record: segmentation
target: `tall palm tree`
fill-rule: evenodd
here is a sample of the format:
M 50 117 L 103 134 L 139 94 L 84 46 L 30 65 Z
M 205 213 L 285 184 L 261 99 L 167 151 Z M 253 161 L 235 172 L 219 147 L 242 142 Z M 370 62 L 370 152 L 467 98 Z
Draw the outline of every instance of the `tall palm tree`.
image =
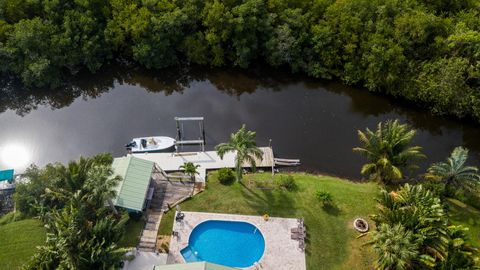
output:
M 398 120 L 392 121 L 390 120 L 383 123 L 379 123 L 375 132 L 367 128 L 365 131 L 358 131 L 358 136 L 362 146 L 353 148 L 353 151 L 363 154 L 369 161 L 361 169 L 362 174 L 367 175 L 372 179 L 387 184 L 403 178 L 402 168 L 412 169 L 418 167 L 411 163 L 413 160 L 425 157 L 421 152 L 421 147 L 417 146 L 410 146 L 412 140 L 416 133 L 416 131 L 412 129 L 406 124 L 401 124 Z
M 179 168 L 184 170 L 185 174 L 189 175 L 191 177 L 192 181 L 196 180 L 194 179 L 195 175 L 199 174 L 198 169 L 201 166 L 199 165 L 195 165 L 194 163 L 190 162 L 185 162 L 184 164 L 179 167 Z
M 401 224 L 396 224 L 392 226 L 389 224 L 381 224 L 378 229 L 373 235 L 371 243 L 375 252 L 377 253 L 377 258 L 375 264 L 375 269 L 390 269 L 401 270 L 412 269 L 415 261 L 419 253 L 418 251 L 419 247 L 418 243 L 415 240 L 411 231 L 406 230 Z
M 426 178 L 429 179 L 443 181 L 447 188 L 465 188 L 469 190 L 475 189 L 480 183 L 480 177 L 478 168 L 473 166 L 466 166 L 466 162 L 468 158 L 468 149 L 461 147 L 456 147 L 451 154 L 449 158 L 447 158 L 447 162 L 441 162 L 432 164 L 427 171 Z
M 256 132 L 250 131 L 247 130 L 244 123 L 241 128 L 235 133 L 231 133 L 230 140 L 228 143 L 222 143 L 216 146 L 215 149 L 222 160 L 224 156 L 227 152 L 235 152 L 236 154 L 235 159 L 236 169 L 236 180 L 240 181 L 242 177 L 242 167 L 245 162 L 249 162 L 254 172 L 256 169 L 256 160 L 263 160 L 263 151 L 257 147 L 256 142 Z

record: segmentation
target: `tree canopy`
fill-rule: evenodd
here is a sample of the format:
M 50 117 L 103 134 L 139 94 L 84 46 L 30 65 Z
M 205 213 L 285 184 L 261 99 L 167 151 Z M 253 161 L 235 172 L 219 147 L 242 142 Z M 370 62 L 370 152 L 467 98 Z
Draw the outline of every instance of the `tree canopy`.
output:
M 256 169 L 256 162 L 257 160 L 261 161 L 263 158 L 263 151 L 257 147 L 256 142 L 256 132 L 247 130 L 244 123 L 241 128 L 237 132 L 230 134 L 230 142 L 218 144 L 215 148 L 217 152 L 221 159 L 229 152 L 235 152 L 235 162 L 236 180 L 239 181 L 241 180 L 243 172 L 243 167 L 244 163 L 250 164 L 253 171 L 257 170 Z
M 453 269 L 475 269 L 480 254 L 479 249 L 470 245 L 466 233 L 467 228 L 450 224 L 449 218 L 442 205 L 440 198 L 436 197 L 432 192 L 421 185 L 413 185 L 406 184 L 394 193 L 382 190 L 378 202 L 378 212 L 371 217 L 376 222 L 377 228 L 370 243 L 377 254 L 375 269 L 399 269 L 436 269 L 440 270 Z
M 20 78 L 26 86 L 55 87 L 61 84 L 63 77 L 84 70 L 94 72 L 116 60 L 125 60 L 150 68 L 164 68 L 184 62 L 212 66 L 235 66 L 247 68 L 259 62 L 265 62 L 274 67 L 288 67 L 294 72 L 302 72 L 317 78 L 339 79 L 349 84 L 361 85 L 372 91 L 381 92 L 415 102 L 437 113 L 480 119 L 480 3 L 474 0 L 454 1 L 328 0 L 203 0 L 158 1 L 138 0 L 5 0 L 0 2 L 0 73 Z
M 421 152 L 422 148 L 418 146 L 412 146 L 410 145 L 417 131 L 412 129 L 406 124 L 401 124 L 399 120 L 390 120 L 385 122 L 381 122 L 377 125 L 377 129 L 373 131 L 367 128 L 365 131 L 358 131 L 358 135 L 361 146 L 353 148 L 353 151 L 362 154 L 368 159 L 368 163 L 362 166 L 361 173 L 368 176 L 372 179 L 383 183 L 390 184 L 394 181 L 402 179 L 404 176 L 403 168 L 412 169 L 417 167 L 413 161 L 426 156 Z
M 43 221 L 47 230 L 47 238 L 45 243 L 24 267 L 24 269 L 118 269 L 125 256 L 126 249 L 118 247 L 118 242 L 123 238 L 125 223 L 128 219 L 127 213 L 121 216 L 110 202 L 110 208 L 105 205 L 115 197 L 115 188 L 120 178 L 114 175 L 111 166 L 113 159 L 110 154 L 100 154 L 93 157 L 72 161 L 65 165 L 58 163 L 48 165 L 44 168 L 30 167 L 25 175 L 30 181 L 18 185 L 15 197 L 18 210 L 29 215 L 37 217 Z

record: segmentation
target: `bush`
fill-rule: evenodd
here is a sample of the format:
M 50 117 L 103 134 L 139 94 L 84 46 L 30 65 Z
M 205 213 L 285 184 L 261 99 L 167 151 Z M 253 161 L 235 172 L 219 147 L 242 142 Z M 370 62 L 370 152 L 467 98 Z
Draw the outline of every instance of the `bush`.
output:
M 426 181 L 421 184 L 427 189 L 431 191 L 435 196 L 440 198 L 443 200 L 446 194 L 445 184 L 441 182 L 437 181 Z
M 232 169 L 226 168 L 222 168 L 218 170 L 218 179 L 221 184 L 226 185 L 233 183 L 235 180 L 235 175 Z
M 278 185 L 283 188 L 284 188 L 289 191 L 293 191 L 297 189 L 298 187 L 295 181 L 293 176 L 289 175 L 285 177 L 283 175 L 279 180 Z
M 316 192 L 316 196 L 319 201 L 325 206 L 328 205 L 332 205 L 333 203 L 333 197 L 330 192 L 326 191 L 319 190 Z
M 480 194 L 478 194 L 471 192 L 465 192 L 463 198 L 463 202 L 478 209 L 480 209 Z
M 12 222 L 19 221 L 26 218 L 26 216 L 20 212 L 18 211 L 16 212 L 10 212 L 0 217 L 0 225 L 4 225 Z

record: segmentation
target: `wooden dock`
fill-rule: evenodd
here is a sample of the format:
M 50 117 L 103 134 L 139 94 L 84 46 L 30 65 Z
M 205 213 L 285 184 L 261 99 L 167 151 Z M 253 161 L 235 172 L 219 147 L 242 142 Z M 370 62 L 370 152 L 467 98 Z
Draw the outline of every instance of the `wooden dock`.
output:
M 200 166 L 198 169 L 199 175 L 196 181 L 205 181 L 207 172 L 207 170 L 213 170 L 223 168 L 235 168 L 235 160 L 236 152 L 227 152 L 222 160 L 215 151 L 207 151 L 205 152 L 191 152 L 169 153 L 150 153 L 132 154 L 133 156 L 154 162 L 162 169 L 166 172 L 181 171 L 180 166 L 187 162 L 191 162 Z M 275 165 L 275 161 L 272 148 L 268 147 L 259 147 L 263 152 L 263 160 L 261 161 L 257 160 L 256 164 L 257 168 L 271 168 Z M 247 163 L 243 166 L 248 169 L 251 165 Z

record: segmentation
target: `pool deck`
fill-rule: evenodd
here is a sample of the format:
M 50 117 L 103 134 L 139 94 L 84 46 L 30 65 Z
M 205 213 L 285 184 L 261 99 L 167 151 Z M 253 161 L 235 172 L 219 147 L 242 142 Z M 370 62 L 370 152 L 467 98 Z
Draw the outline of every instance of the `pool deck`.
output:
M 169 264 L 180 263 L 185 263 L 180 251 L 184 248 L 188 246 L 188 241 L 191 231 L 199 224 L 205 221 L 210 220 L 241 221 L 248 222 L 256 226 L 261 232 L 265 240 L 265 252 L 258 265 L 243 269 L 254 270 L 254 269 L 297 270 L 306 270 L 306 259 L 304 251 L 299 249 L 299 241 L 291 239 L 291 228 L 298 227 L 298 220 L 293 218 L 280 218 L 270 217 L 269 221 L 264 221 L 263 216 L 254 216 L 240 215 L 194 212 L 183 212 L 185 215 L 183 222 L 178 222 L 174 221 L 173 231 L 178 232 L 178 236 L 171 238 L 167 263 Z

